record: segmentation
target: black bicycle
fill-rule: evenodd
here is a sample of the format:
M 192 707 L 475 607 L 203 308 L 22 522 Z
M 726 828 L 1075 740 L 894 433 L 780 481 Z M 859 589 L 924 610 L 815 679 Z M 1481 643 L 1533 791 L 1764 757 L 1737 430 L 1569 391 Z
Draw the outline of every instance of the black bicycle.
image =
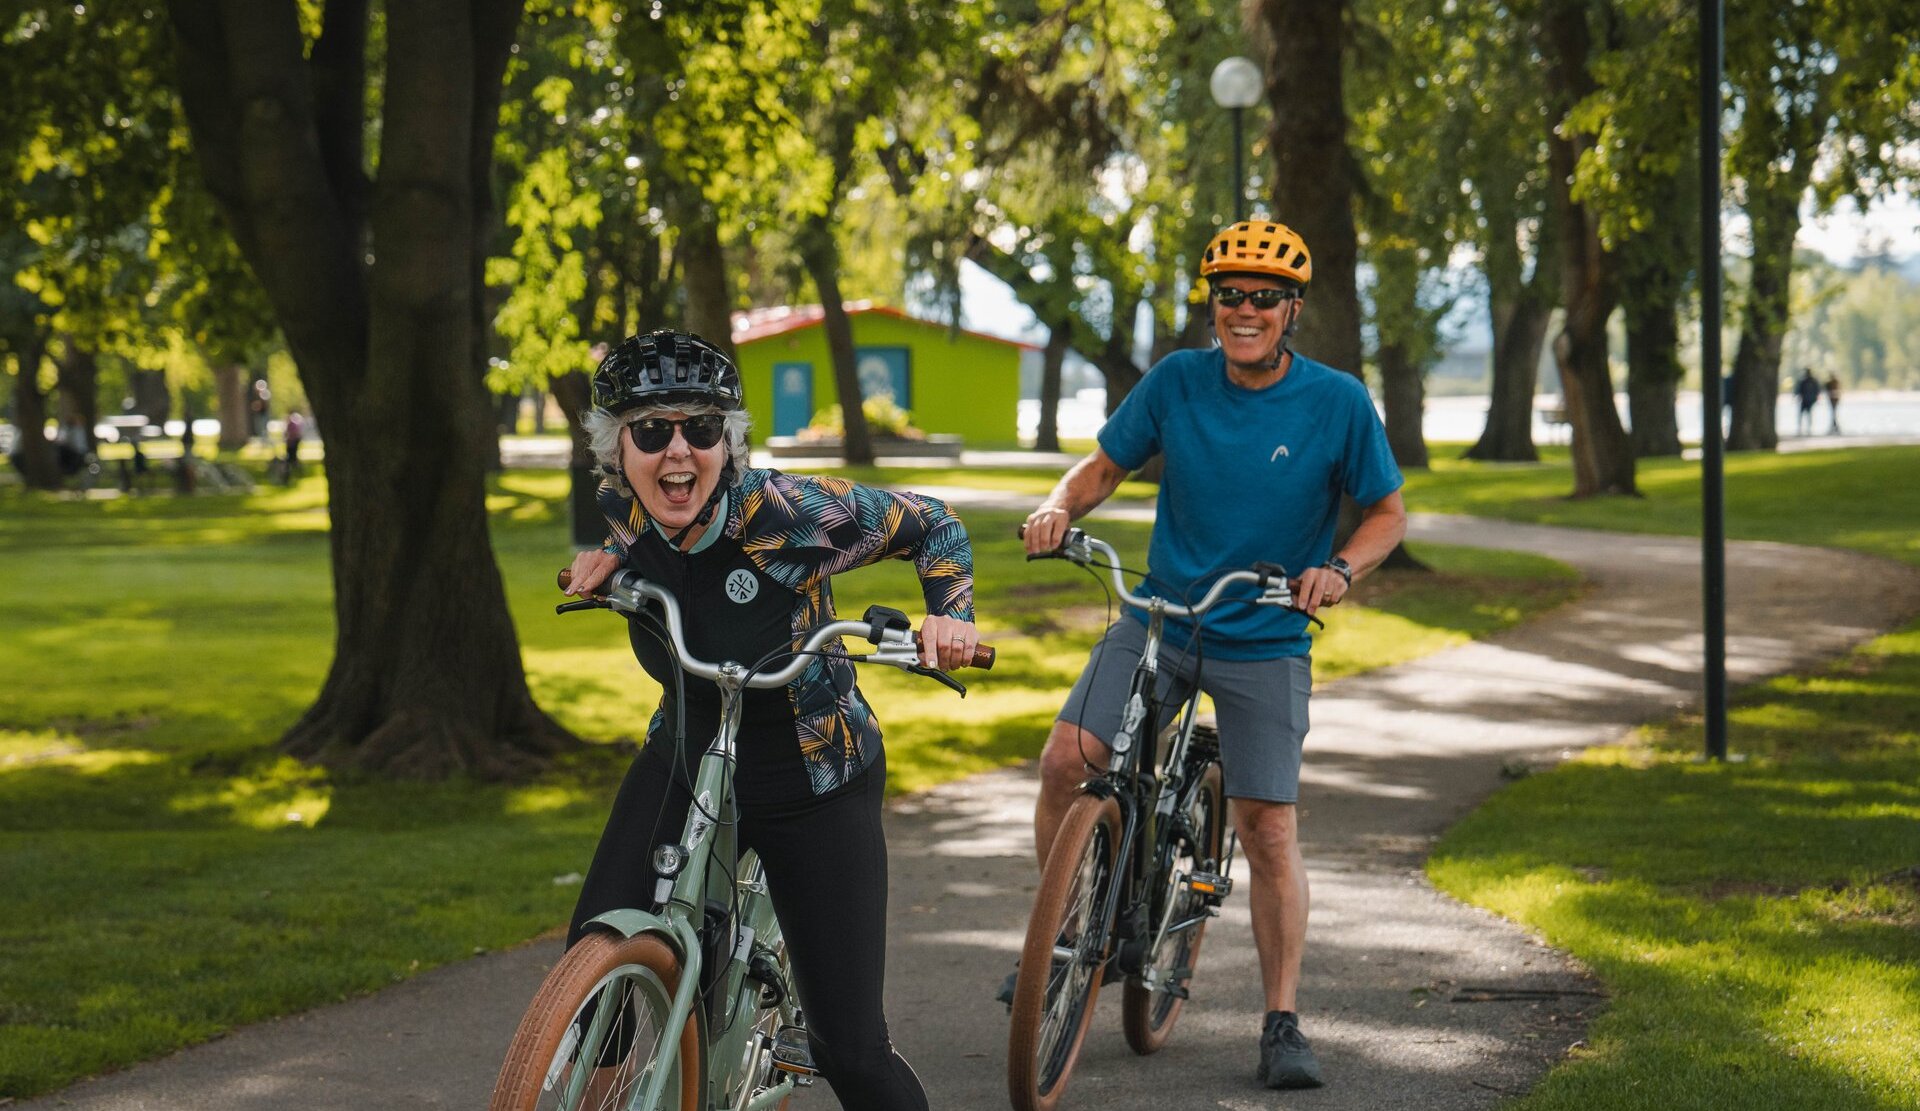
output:
M 1070 529 L 1059 551 L 1029 559 L 1058 558 L 1110 574 L 1116 595 L 1147 614 L 1146 647 L 1135 669 L 1108 768 L 1083 782 L 1052 842 L 1031 913 L 1014 992 L 1009 1049 L 1009 1092 L 1016 1111 L 1053 1111 L 1062 1099 L 1104 981 L 1116 973 L 1126 978 L 1122 1021 L 1129 1046 L 1143 1056 L 1165 1047 L 1189 993 L 1207 925 L 1231 890 L 1233 843 L 1225 838 L 1226 810 L 1217 733 L 1197 720 L 1198 688 L 1183 694 L 1178 715 L 1157 732 L 1165 707 L 1157 691 L 1164 617 L 1199 620 L 1218 604 L 1237 602 L 1294 608 L 1292 585 L 1279 565 L 1264 564 L 1223 574 L 1197 604 L 1180 605 L 1127 590 L 1114 549 L 1079 529 Z M 1224 595 L 1236 583 L 1256 583 L 1261 593 L 1254 599 Z

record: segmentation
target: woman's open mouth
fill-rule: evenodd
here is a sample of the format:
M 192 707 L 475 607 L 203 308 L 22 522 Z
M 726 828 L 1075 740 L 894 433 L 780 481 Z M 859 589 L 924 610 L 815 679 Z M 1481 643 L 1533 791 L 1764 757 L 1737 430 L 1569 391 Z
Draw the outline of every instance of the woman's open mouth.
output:
M 677 472 L 660 476 L 659 485 L 669 504 L 679 505 L 688 503 L 692 500 L 696 476 L 691 472 Z

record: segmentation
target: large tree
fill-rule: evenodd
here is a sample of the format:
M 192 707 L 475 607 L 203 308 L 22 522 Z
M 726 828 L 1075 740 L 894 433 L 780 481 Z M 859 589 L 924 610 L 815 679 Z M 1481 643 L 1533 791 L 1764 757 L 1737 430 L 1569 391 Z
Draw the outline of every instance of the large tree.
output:
M 180 91 L 203 176 L 275 311 L 326 439 L 336 628 L 335 657 L 319 698 L 281 742 L 301 758 L 404 775 L 511 775 L 536 766 L 571 740 L 531 700 L 488 537 L 483 469 L 492 421 L 482 378 L 482 250 L 492 224 L 489 176 L 501 85 L 523 0 L 416 0 L 386 7 L 381 56 L 370 65 L 368 0 L 331 0 L 317 10 L 288 0 L 176 0 L 172 5 Z M 380 81 L 377 174 L 368 171 L 369 102 L 375 77 Z
M 1776 447 L 1775 408 L 1779 388 L 1781 347 L 1788 325 L 1794 242 L 1810 185 L 1816 203 L 1824 207 L 1847 195 L 1863 202 L 1917 172 L 1907 152 L 1919 138 L 1920 34 L 1915 34 L 1911 5 L 1897 0 L 1808 0 L 1788 5 L 1747 0 L 1730 5 L 1727 39 L 1727 73 L 1736 120 L 1728 153 L 1729 181 L 1750 222 L 1751 266 L 1745 299 L 1739 310 L 1740 338 L 1734 361 L 1730 449 L 1769 449 Z
M 23 12 L 0 28 L 5 60 L 0 66 L 0 268 L 7 288 L 0 292 L 0 359 L 13 371 L 15 413 L 22 431 L 20 468 L 29 486 L 53 488 L 62 478 L 42 428 L 49 414 L 48 356 L 58 350 L 63 364 L 56 382 L 66 416 L 92 427 L 94 382 L 92 353 L 109 344 L 124 350 L 152 346 L 157 314 L 150 310 L 158 279 L 156 212 L 166 195 L 174 122 L 171 100 L 159 75 L 167 57 L 154 13 L 122 6 L 101 10 L 77 5 Z
M 1447 81 L 1455 64 L 1456 27 L 1422 4 L 1368 3 L 1358 9 L 1355 57 L 1349 99 L 1355 105 L 1352 142 L 1368 183 L 1362 198 L 1365 252 L 1372 269 L 1371 318 L 1387 436 L 1395 460 L 1403 469 L 1429 466 L 1423 423 L 1426 372 L 1440 356 L 1445 342 L 1441 326 L 1459 292 L 1450 268 L 1453 249 L 1472 217 L 1460 186 L 1466 170 L 1459 158 L 1474 122 Z
M 1357 288 L 1358 236 L 1355 213 L 1362 176 L 1348 145 L 1349 131 L 1344 95 L 1350 0 L 1248 0 L 1249 19 L 1261 33 L 1266 47 L 1265 71 L 1271 120 L 1267 143 L 1274 172 L 1271 216 L 1302 234 L 1313 256 L 1313 280 L 1292 346 L 1302 354 L 1358 376 L 1363 368 L 1362 319 Z
M 1630 443 L 1636 457 L 1680 454 L 1675 398 L 1683 372 L 1679 354 L 1679 315 L 1693 275 L 1697 250 L 1697 182 L 1698 116 L 1696 98 L 1674 98 L 1669 90 L 1697 83 L 1697 6 L 1687 0 L 1613 0 L 1613 41 L 1595 54 L 1590 67 L 1597 85 L 1569 114 L 1566 128 L 1591 137 L 1576 170 L 1575 194 L 1595 213 L 1599 234 L 1618 265 L 1620 305 L 1625 326 Z
M 1568 120 L 1576 107 L 1599 87 L 1591 66 L 1598 51 L 1613 46 L 1620 29 L 1611 5 L 1593 5 L 1577 0 L 1543 0 L 1540 29 L 1545 84 L 1557 123 L 1548 140 L 1555 222 L 1558 237 L 1565 322 L 1554 342 L 1562 377 L 1562 394 L 1572 432 L 1574 497 L 1636 493 L 1633 452 L 1615 405 L 1606 326 L 1619 298 L 1618 262 L 1601 235 L 1600 214 L 1592 202 L 1576 197 L 1576 178 L 1581 158 L 1594 146 L 1595 138 Z

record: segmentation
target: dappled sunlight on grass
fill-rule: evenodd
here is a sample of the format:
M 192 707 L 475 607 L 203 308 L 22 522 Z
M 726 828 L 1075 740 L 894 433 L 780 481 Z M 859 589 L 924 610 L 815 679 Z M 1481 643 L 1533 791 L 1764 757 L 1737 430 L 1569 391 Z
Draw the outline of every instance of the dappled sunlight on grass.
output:
M 1729 537 L 1851 548 L 1920 563 L 1920 486 L 1911 477 L 1920 471 L 1920 446 L 1790 453 L 1741 452 L 1728 454 L 1725 465 L 1726 529 Z M 1581 527 L 1697 536 L 1701 523 L 1699 463 L 1676 459 L 1642 459 L 1636 465 L 1637 483 L 1643 498 L 1568 499 L 1573 484 L 1565 449 L 1547 449 L 1541 464 L 1484 464 L 1436 458 L 1432 471 L 1409 473 L 1405 501 L 1414 511 L 1463 513 Z
M 1613 1006 L 1589 1030 L 1589 1047 L 1515 1106 L 1526 1111 L 1640 1108 L 1645 1092 L 1659 1090 L 1663 1105 L 1886 1111 L 1920 1106 L 1920 1064 L 1911 1039 L 1920 1025 L 1920 872 L 1920 626 L 1908 626 L 1812 676 L 1778 678 L 1735 696 L 1733 745 L 1751 756 L 1741 763 L 1698 764 L 1698 721 L 1689 717 L 1644 730 L 1630 743 L 1594 749 L 1552 771 L 1516 782 L 1448 833 L 1430 862 L 1429 873 L 1440 888 L 1518 920 L 1588 964 L 1614 994 Z M 1672 1085 L 1714 1069 L 1691 1104 Z
M 285 757 L 259 762 L 245 769 L 245 774 L 231 776 L 223 780 L 205 776 L 197 777 L 170 797 L 167 807 L 176 814 L 203 819 L 215 819 L 225 825 L 265 831 L 294 825 L 312 828 L 322 823 L 332 806 L 333 789 L 324 772 Z

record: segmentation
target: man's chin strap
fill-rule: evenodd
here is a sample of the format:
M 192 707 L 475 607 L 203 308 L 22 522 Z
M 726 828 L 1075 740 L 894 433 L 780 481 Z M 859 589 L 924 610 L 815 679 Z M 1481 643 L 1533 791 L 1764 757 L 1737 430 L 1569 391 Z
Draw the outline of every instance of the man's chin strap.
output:
M 720 500 L 732 485 L 736 477 L 733 461 L 730 456 L 723 468 L 718 482 L 694 520 L 669 538 L 669 545 L 678 550 L 682 550 L 682 544 L 689 532 L 708 523 L 711 519 Z

